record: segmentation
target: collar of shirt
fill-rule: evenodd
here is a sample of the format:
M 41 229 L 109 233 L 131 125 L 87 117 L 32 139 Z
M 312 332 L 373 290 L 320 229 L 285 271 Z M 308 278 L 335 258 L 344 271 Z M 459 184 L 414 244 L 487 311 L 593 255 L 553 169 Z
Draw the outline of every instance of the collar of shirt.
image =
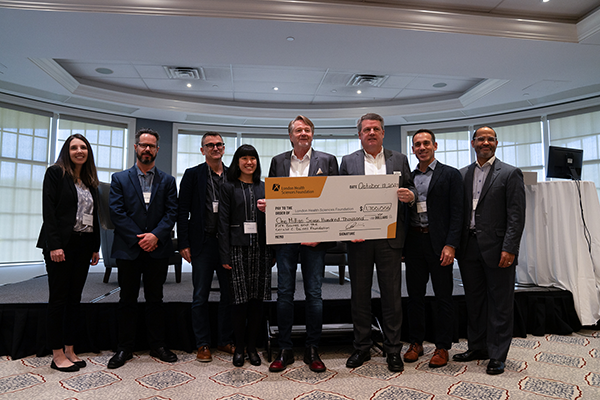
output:
M 310 160 L 312 153 L 312 148 L 309 148 L 309 149 L 302 159 L 299 159 L 295 154 L 294 150 L 292 150 L 291 155 L 291 160 L 298 162 L 302 162 L 306 160 Z
M 434 171 L 437 164 L 437 159 L 434 159 L 428 166 L 425 172 L 420 171 L 418 164 L 414 171 L 418 174 L 425 174 L 429 171 L 428 170 Z
M 137 175 L 140 176 L 144 176 L 148 174 L 154 175 L 156 167 L 154 166 L 145 174 L 144 174 L 136 163 L 135 166 L 137 171 Z
M 383 146 L 381 151 L 374 157 L 368 153 L 363 149 L 364 155 L 365 175 L 381 175 L 386 174 L 386 167 Z
M 305 177 L 309 175 L 309 171 L 310 161 L 312 154 L 312 148 L 310 148 L 301 160 L 295 154 L 293 150 L 292 151 L 290 163 L 290 170 L 289 177 Z
M 491 166 L 494 162 L 496 158 L 495 155 L 494 155 L 483 164 L 484 165 L 479 165 L 479 163 L 480 162 L 476 161 L 476 166 L 482 169 L 487 165 Z

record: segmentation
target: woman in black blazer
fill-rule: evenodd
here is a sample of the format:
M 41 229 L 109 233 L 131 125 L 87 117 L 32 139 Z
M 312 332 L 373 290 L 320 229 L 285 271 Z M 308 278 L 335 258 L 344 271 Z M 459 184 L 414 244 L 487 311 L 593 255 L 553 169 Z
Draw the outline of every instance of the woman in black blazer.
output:
M 76 355 L 73 347 L 81 321 L 78 317 L 79 306 L 90 263 L 96 265 L 99 259 L 100 236 L 98 214 L 98 180 L 91 147 L 87 139 L 82 134 L 73 134 L 65 141 L 56 163 L 47 169 L 43 183 L 43 223 L 37 245 L 43 251 L 48 277 L 49 290 L 47 335 L 49 347 L 54 351 L 51 368 L 66 372 L 75 372 L 87 365 Z
M 271 298 L 271 268 L 274 259 L 266 245 L 265 226 L 265 214 L 257 209 L 257 201 L 265 198 L 264 182 L 260 181 L 261 172 L 258 154 L 252 145 L 242 145 L 236 151 L 227 173 L 228 182 L 222 184 L 219 211 L 219 225 L 218 232 L 221 262 L 228 271 L 233 304 L 231 312 L 236 344 L 233 360 L 234 366 L 243 366 L 245 349 L 252 365 L 260 365 L 261 361 L 256 348 L 256 343 L 261 331 L 263 300 Z

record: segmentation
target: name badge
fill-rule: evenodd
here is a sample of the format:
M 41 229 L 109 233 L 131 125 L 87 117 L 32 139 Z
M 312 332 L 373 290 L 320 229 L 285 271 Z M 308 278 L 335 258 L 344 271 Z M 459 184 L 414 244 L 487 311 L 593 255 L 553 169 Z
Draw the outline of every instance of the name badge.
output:
M 89 226 L 93 226 L 93 215 L 84 213 L 83 215 L 82 222 L 85 225 Z
M 218 211 L 219 201 L 213 201 L 212 204 L 213 213 L 218 213 Z
M 478 203 L 478 199 L 473 199 L 473 210 L 476 210 Z
M 253 234 L 257 233 L 257 223 L 255 222 L 244 222 L 244 233 L 247 234 Z
M 402 172 L 400 171 L 393 171 L 393 174 L 396 175 L 401 176 L 402 174 Z
M 423 213 L 427 212 L 427 205 L 425 201 L 421 201 L 423 202 L 417 202 L 417 213 Z
M 143 193 L 144 201 L 147 204 L 151 203 L 150 202 L 151 196 L 151 192 L 145 192 Z

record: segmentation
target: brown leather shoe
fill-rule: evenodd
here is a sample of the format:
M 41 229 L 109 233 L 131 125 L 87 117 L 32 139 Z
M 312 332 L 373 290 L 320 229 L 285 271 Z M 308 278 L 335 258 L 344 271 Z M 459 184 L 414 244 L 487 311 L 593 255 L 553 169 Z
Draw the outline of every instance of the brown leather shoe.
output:
M 235 345 L 230 343 L 224 346 L 217 346 L 218 351 L 222 351 L 229 354 L 234 354 L 235 352 Z
M 420 344 L 416 343 L 412 343 L 407 351 L 404 355 L 404 361 L 409 363 L 417 361 L 419 357 L 423 355 L 423 346 Z
M 434 354 L 431 359 L 429 365 L 430 368 L 438 368 L 447 365 L 449 357 L 448 350 L 440 348 L 437 348 L 434 353 Z
M 212 361 L 212 358 L 210 350 L 208 345 L 206 345 L 199 348 L 197 354 L 197 361 L 204 362 L 208 362 Z

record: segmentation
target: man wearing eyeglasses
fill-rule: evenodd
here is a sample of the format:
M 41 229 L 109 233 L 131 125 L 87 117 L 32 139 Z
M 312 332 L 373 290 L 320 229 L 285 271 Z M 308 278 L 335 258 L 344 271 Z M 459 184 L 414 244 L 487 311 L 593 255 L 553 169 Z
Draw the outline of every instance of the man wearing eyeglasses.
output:
M 220 298 L 218 314 L 218 326 L 217 349 L 232 354 L 235 348 L 233 344 L 233 330 L 230 314 L 230 298 L 228 278 L 220 260 L 218 249 L 217 227 L 220 195 L 220 188 L 225 178 L 227 169 L 222 162 L 225 147 L 222 136 L 216 132 L 206 132 L 202 138 L 200 151 L 205 157 L 205 162 L 186 170 L 180 184 L 180 192 L 177 225 L 178 235 L 178 244 L 182 257 L 192 264 L 193 295 L 192 310 L 192 322 L 197 350 L 197 361 L 208 362 L 213 360 L 210 349 L 211 339 L 211 330 L 209 320 L 209 307 L 208 300 L 215 270 L 219 282 Z
M 279 331 L 278 342 L 281 349 L 277 357 L 270 365 L 269 370 L 273 372 L 283 371 L 288 365 L 294 362 L 291 333 L 294 319 L 294 296 L 296 284 L 296 273 L 299 257 L 301 262 L 301 267 L 306 299 L 306 330 L 307 335 L 305 344 L 304 361 L 313 372 L 323 372 L 327 369 L 319 356 L 318 349 L 322 328 L 323 303 L 321 293 L 321 288 L 325 265 L 325 254 L 327 249 L 334 246 L 334 243 L 297 243 L 279 245 L 275 247 L 278 275 L 277 318 Z M 335 156 L 312 149 L 314 130 L 314 123 L 305 116 L 299 115 L 288 124 L 288 133 L 293 148 L 272 158 L 268 177 L 292 177 L 329 176 L 338 174 L 338 164 Z
M 115 227 L 112 255 L 117 261 L 118 271 L 118 282 L 121 289 L 118 311 L 118 343 L 117 352 L 109 361 L 107 367 L 111 369 L 119 368 L 132 358 L 135 342 L 137 318 L 137 302 L 142 276 L 144 285 L 145 309 L 145 318 L 148 343 L 151 349 L 150 355 L 163 361 L 171 363 L 177 361 L 177 356 L 165 347 L 165 313 L 163 303 L 163 285 L 167 277 L 168 259 L 173 253 L 171 234 L 177 215 L 177 189 L 174 177 L 156 168 L 155 161 L 159 148 L 159 134 L 151 129 L 140 129 L 135 136 L 136 164 L 128 170 L 113 174 L 109 198 L 110 216 Z
M 489 359 L 486 373 L 493 375 L 504 373 L 507 354 L 512 340 L 513 324 L 515 270 L 518 258 L 518 252 L 525 221 L 525 194 L 522 170 L 496 159 L 495 152 L 498 142 L 496 132 L 487 125 L 475 130 L 471 144 L 477 156 L 476 162 L 460 170 L 464 183 L 464 218 L 460 251 L 458 258 L 465 294 L 468 316 L 468 351 L 453 356 L 454 361 L 467 361 Z

